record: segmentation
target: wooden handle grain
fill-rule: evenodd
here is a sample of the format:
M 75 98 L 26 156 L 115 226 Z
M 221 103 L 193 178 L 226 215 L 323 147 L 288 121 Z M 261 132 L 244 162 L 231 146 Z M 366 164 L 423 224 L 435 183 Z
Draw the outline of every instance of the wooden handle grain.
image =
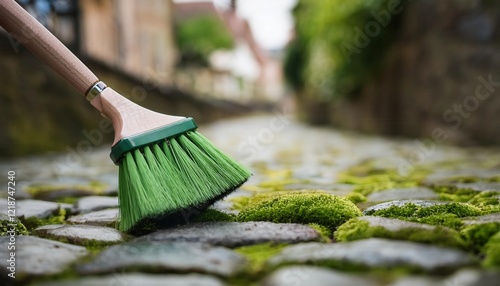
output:
M 52 68 L 56 72 L 65 79 L 78 90 L 81 94 L 85 94 L 91 86 L 99 80 L 83 63 L 50 32 L 13 0 L 0 0 L 0 25 L 12 36 Z

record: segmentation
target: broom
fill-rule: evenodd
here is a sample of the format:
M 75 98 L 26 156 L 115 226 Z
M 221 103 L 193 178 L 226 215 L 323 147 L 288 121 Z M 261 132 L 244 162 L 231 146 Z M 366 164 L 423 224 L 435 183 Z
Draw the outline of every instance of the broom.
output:
M 187 223 L 190 215 L 205 208 L 234 190 L 246 181 L 250 175 L 250 171 L 220 151 L 208 140 L 196 131 L 197 126 L 192 118 L 166 115 L 154 112 L 135 104 L 105 85 L 73 54 L 46 29 L 13 0 L 0 0 L 0 25 L 15 38 L 46 63 L 87 98 L 94 107 L 111 120 L 115 131 L 115 135 L 110 157 L 119 167 L 119 198 L 120 218 L 119 229 L 128 232 L 139 232 L 146 226 L 169 226 Z

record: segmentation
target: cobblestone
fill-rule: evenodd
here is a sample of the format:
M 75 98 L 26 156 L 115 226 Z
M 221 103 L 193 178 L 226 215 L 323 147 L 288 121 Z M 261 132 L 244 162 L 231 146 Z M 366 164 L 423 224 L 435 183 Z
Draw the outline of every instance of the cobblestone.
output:
M 0 170 L 5 173 L 15 167 L 17 175 L 16 214 L 26 226 L 28 234 L 48 237 L 17 236 L 16 255 L 18 259 L 16 282 L 38 285 L 168 285 L 312 285 L 449 286 L 498 285 L 500 264 L 485 270 L 484 256 L 477 252 L 485 243 L 478 228 L 457 248 L 427 242 L 441 235 L 462 239 L 458 234 L 469 225 L 492 222 L 500 223 L 500 169 L 496 157 L 500 150 L 475 148 L 473 153 L 464 148 L 436 145 L 432 154 L 410 168 L 408 173 L 401 172 L 401 165 L 416 148 L 414 140 L 398 140 L 340 132 L 332 129 L 310 127 L 296 122 L 292 117 L 284 114 L 284 128 L 265 138 L 261 136 L 277 116 L 252 116 L 222 121 L 199 127 L 199 131 L 223 151 L 251 168 L 253 175 L 245 185 L 214 205 L 213 209 L 229 213 L 229 222 L 194 223 L 174 229 L 155 229 L 148 235 L 140 237 L 123 236 L 115 229 L 119 222 L 116 193 L 118 185 L 118 169 L 109 159 L 109 146 L 99 147 L 77 160 L 68 161 L 68 154 L 29 157 L 0 162 Z M 350 241 L 335 241 L 335 228 L 317 224 L 290 224 L 286 217 L 280 219 L 281 224 L 266 222 L 241 222 L 241 214 L 267 196 L 279 197 L 285 194 L 319 192 L 349 198 L 365 215 L 354 220 L 368 222 L 370 227 L 382 228 L 390 238 L 359 237 Z M 459 202 L 477 210 L 477 218 L 450 212 L 441 217 L 439 213 L 425 213 L 425 224 L 368 216 L 378 210 L 412 203 L 422 207 L 447 204 Z M 421 239 L 427 243 L 415 242 L 413 235 L 392 235 L 409 229 L 422 230 L 430 236 Z M 29 193 L 28 187 L 42 185 L 60 190 L 55 192 Z M 9 236 L 0 237 L 0 254 L 6 258 Z M 6 189 L 0 195 L 1 214 L 7 215 Z M 99 186 L 99 192 L 81 192 L 81 186 Z M 297 215 L 308 213 L 302 204 L 296 204 L 294 210 Z M 7 217 L 2 216 L 2 234 L 9 230 Z M 6 260 L 1 260 L 0 281 L 4 281 Z M 314 222 L 324 222 L 321 212 L 315 212 Z M 493 236 L 494 225 L 487 229 L 487 236 Z M 38 279 L 40 275 L 45 276 L 42 284 Z M 67 212 L 58 212 L 60 206 Z M 293 264 L 276 268 L 280 264 Z M 3 187 L 6 179 L 0 178 Z
M 298 224 L 279 224 L 267 222 L 208 222 L 206 223 L 196 223 L 183 226 L 174 229 L 162 230 L 136 239 L 136 241 L 163 241 L 186 242 L 198 242 L 222 246 L 233 247 L 271 242 L 274 243 L 293 243 L 309 241 L 317 241 L 320 237 L 317 231 L 307 226 Z

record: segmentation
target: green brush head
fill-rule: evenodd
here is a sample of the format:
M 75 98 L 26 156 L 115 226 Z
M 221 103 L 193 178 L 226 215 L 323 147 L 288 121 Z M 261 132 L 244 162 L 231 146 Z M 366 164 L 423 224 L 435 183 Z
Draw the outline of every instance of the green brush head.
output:
M 119 162 L 119 176 L 120 230 L 133 233 L 148 232 L 160 227 L 177 225 L 189 222 L 189 216 L 200 211 L 237 188 L 247 180 L 251 174 L 249 170 L 217 149 L 210 141 L 194 130 L 197 125 L 189 118 L 152 132 L 145 133 L 146 138 L 136 136 L 129 138 L 119 147 L 117 143 L 113 148 L 111 156 L 115 162 Z M 148 230 L 145 226 L 154 228 Z

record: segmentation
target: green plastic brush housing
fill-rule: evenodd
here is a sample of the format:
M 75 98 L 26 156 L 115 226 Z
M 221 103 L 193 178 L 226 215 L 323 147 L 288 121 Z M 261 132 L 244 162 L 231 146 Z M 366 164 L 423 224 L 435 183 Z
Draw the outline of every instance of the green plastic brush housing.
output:
M 186 118 L 168 125 L 158 128 L 133 136 L 122 139 L 111 148 L 110 157 L 115 164 L 118 165 L 125 154 L 131 151 L 148 145 L 155 144 L 164 140 L 175 137 L 180 134 L 197 129 L 197 126 L 193 118 Z

